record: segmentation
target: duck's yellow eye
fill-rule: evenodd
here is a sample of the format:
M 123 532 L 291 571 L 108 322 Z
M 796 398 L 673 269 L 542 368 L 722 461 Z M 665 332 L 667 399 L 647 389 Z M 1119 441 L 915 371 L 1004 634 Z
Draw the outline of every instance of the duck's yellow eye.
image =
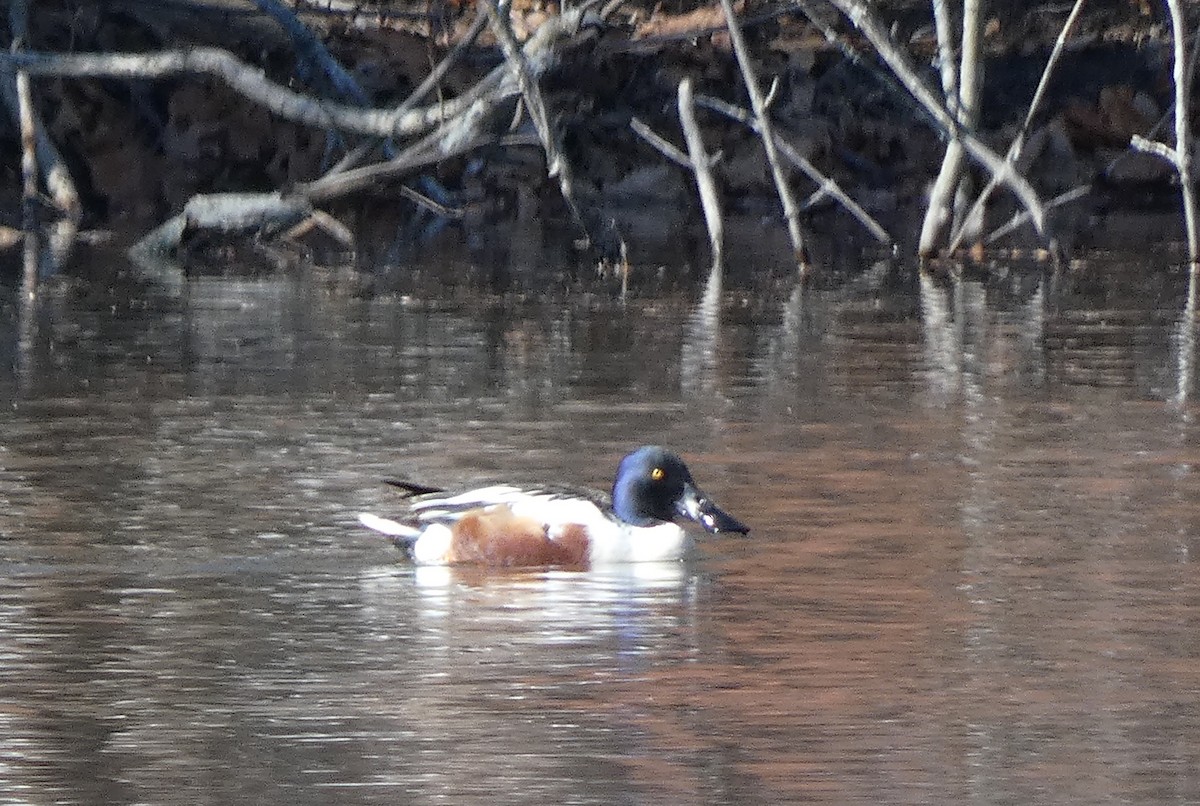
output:
M 651 479 L 655 481 L 661 481 L 666 475 L 664 470 L 660 467 L 656 467 L 651 470 L 650 475 Z

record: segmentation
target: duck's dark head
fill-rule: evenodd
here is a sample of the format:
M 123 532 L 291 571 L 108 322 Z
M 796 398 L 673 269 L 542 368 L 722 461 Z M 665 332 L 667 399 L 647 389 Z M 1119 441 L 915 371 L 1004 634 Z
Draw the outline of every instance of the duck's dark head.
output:
M 710 532 L 726 532 L 749 533 L 748 527 L 721 509 L 696 486 L 686 465 L 678 455 L 659 446 L 644 446 L 623 457 L 618 467 L 612 491 L 613 507 L 618 519 L 635 526 L 649 526 L 681 518 L 694 521 Z

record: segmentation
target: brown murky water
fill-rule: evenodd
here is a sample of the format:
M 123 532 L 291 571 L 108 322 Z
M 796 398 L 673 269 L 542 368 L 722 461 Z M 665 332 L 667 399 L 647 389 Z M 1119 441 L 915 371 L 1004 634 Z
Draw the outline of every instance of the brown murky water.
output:
M 102 299 L 57 295 L 42 303 L 32 327 L 7 329 L 0 405 L 0 789 L 6 802 L 51 803 L 1076 803 L 1197 803 L 1200 794 L 1200 597 L 1200 490 L 1194 328 L 1183 276 L 1122 274 L 1119 266 L 1041 282 L 1036 275 L 944 285 L 857 280 L 823 291 L 730 283 L 722 296 L 665 287 L 621 303 L 604 290 L 536 297 L 459 289 L 372 297 L 343 293 L 326 279 L 195 279 L 175 302 L 132 287 Z M 696 563 L 592 573 L 414 570 L 354 521 L 356 511 L 388 504 L 377 478 L 393 473 L 444 483 L 547 478 L 603 486 L 624 449 L 651 440 L 679 448 L 706 489 L 755 528 L 751 537 L 706 538 Z

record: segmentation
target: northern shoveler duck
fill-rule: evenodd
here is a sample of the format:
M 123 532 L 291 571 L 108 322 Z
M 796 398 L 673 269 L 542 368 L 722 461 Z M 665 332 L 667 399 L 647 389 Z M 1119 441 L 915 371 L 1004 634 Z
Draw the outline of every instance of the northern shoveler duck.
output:
M 496 566 L 550 566 L 587 567 L 600 564 L 681 560 L 691 548 L 691 537 L 674 521 L 684 519 L 696 522 L 709 532 L 749 533 L 748 527 L 721 509 L 697 487 L 681 457 L 659 446 L 644 446 L 623 457 L 617 469 L 611 495 L 550 485 L 526 487 L 503 485 L 488 486 L 457 493 L 408 482 L 387 481 L 409 495 L 410 513 L 404 522 L 366 513 L 359 514 L 361 524 L 389 536 L 420 565 L 469 564 Z

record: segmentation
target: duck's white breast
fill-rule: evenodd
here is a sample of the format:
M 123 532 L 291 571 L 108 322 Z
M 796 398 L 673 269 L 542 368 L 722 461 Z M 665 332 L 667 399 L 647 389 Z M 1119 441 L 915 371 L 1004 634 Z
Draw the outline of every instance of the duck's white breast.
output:
M 665 523 L 650 527 L 638 527 L 610 522 L 610 529 L 589 534 L 592 538 L 589 546 L 590 559 L 593 564 L 604 564 L 677 561 L 686 557 L 692 548 L 692 539 L 682 528 L 673 523 Z

